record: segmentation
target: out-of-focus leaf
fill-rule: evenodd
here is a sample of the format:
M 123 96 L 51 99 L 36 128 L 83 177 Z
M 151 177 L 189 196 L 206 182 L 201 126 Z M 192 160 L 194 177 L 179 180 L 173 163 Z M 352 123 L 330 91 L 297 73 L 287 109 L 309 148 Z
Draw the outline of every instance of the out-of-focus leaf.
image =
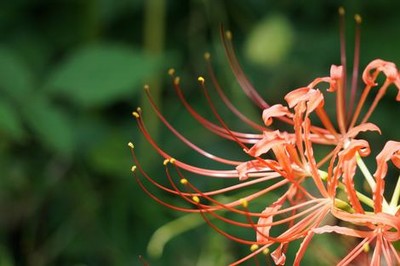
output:
M 24 132 L 20 119 L 17 114 L 16 112 L 16 108 L 13 108 L 13 107 L 10 103 L 0 99 L 0 131 L 4 132 L 12 138 L 16 140 L 20 140 L 23 138 Z
M 90 152 L 90 161 L 95 169 L 104 173 L 116 176 L 120 176 L 131 177 L 127 171 L 132 163 L 132 160 L 130 156 L 126 156 L 129 151 L 127 145 L 121 144 L 121 140 L 127 139 L 122 133 L 114 132 L 106 135 L 101 141 L 101 145 L 95 145 Z
M 19 100 L 26 95 L 31 89 L 33 85 L 33 77 L 30 71 L 24 63 L 18 56 L 15 52 L 9 49 L 0 46 L 0 90 L 5 92 L 6 94 L 15 99 Z
M 98 106 L 108 104 L 132 94 L 140 88 L 141 89 L 146 77 L 153 73 L 157 68 L 160 62 L 154 58 L 125 47 L 112 45 L 105 45 L 103 44 L 82 49 L 74 53 L 54 71 L 47 86 L 51 93 L 64 96 L 77 103 L 84 106 Z
M 53 105 L 44 98 L 38 97 L 33 98 L 24 110 L 24 116 L 27 123 L 43 144 L 54 151 L 66 155 L 71 154 L 74 148 L 74 144 L 73 125 L 71 120 L 64 111 Z
M 143 2 L 141 1 L 121 0 L 117 1 L 111 0 L 100 0 L 98 2 L 100 15 L 105 21 L 109 21 L 114 19 L 116 18 L 128 10 L 133 11 L 139 9 L 143 4 Z
M 266 66 L 273 66 L 282 62 L 290 50 L 293 39 L 293 31 L 290 23 L 283 15 L 273 15 L 261 21 L 250 34 L 246 42 L 245 52 L 248 59 L 258 64 Z
M 3 266 L 11 266 L 16 265 L 13 262 L 12 256 L 11 255 L 7 248 L 2 245 L 0 247 L 0 265 Z

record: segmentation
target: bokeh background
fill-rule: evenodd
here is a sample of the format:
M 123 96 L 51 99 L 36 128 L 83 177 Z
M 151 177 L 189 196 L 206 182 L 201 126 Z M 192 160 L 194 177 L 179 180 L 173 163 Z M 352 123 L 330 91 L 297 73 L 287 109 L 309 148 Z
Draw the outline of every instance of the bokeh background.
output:
M 249 78 L 270 103 L 280 102 L 287 91 L 307 84 L 316 77 L 328 75 L 331 64 L 339 64 L 339 34 L 337 10 L 341 4 L 346 8 L 346 31 L 349 59 L 352 55 L 354 30 L 353 15 L 359 12 L 363 18 L 361 45 L 361 67 L 376 57 L 400 63 L 400 1 L 324 1 L 164 0 L 16 0 L 0 3 L 0 266 L 27 265 L 144 265 L 148 262 L 152 265 L 225 265 L 248 252 L 248 247 L 241 247 L 224 239 L 206 226 L 199 217 L 185 216 L 160 206 L 141 191 L 131 173 L 132 158 L 127 146 L 128 140 L 135 143 L 143 167 L 155 178 L 164 178 L 162 160 L 146 145 L 130 113 L 138 106 L 142 107 L 146 121 L 154 137 L 175 156 L 200 165 L 204 163 L 163 128 L 152 113 L 143 92 L 143 84 L 149 83 L 153 97 L 169 120 L 199 145 L 215 151 L 221 155 L 236 156 L 241 150 L 203 132 L 178 102 L 166 70 L 173 66 L 181 77 L 182 85 L 192 104 L 199 110 L 208 109 L 198 88 L 197 76 L 201 74 L 207 78 L 203 53 L 208 51 L 212 54 L 213 64 L 224 88 L 239 108 L 259 121 L 259 113 L 243 95 L 236 84 L 221 46 L 219 28 L 221 24 L 233 32 L 238 57 Z M 375 116 L 387 138 L 398 139 L 399 127 L 394 126 L 399 110 L 394 101 L 396 90 L 391 88 Z M 320 252 L 309 252 L 304 261 L 322 263 L 325 254 L 341 255 L 337 245 L 327 242 L 312 246 Z M 224 119 L 235 129 L 243 129 L 232 116 L 227 114 Z M 154 232 L 164 227 L 164 234 Z

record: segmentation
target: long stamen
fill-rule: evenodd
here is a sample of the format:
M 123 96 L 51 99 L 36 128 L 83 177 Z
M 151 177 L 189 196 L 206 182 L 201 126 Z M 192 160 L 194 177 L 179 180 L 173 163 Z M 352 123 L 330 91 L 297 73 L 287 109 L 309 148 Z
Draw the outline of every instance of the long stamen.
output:
M 361 124 L 366 123 L 372 114 L 378 104 L 380 100 L 384 95 L 385 94 L 388 87 L 392 82 L 389 80 L 387 78 L 385 82 L 379 90 L 375 98 L 367 112 L 363 118 Z
M 338 84 L 337 93 L 337 117 L 340 130 L 343 135 L 346 131 L 346 99 L 345 101 L 346 95 L 346 81 L 347 77 L 346 72 L 347 67 L 346 56 L 346 51 L 345 28 L 345 11 L 343 7 L 339 7 L 340 27 L 340 44 L 341 64 L 343 67 L 343 76 L 341 84 Z
M 206 119 L 193 109 L 186 99 L 180 87 L 180 81 L 179 77 L 174 77 L 174 71 L 171 69 L 169 72 L 173 79 L 173 84 L 176 92 L 180 100 L 185 107 L 192 116 L 201 124 L 207 129 L 216 134 L 224 138 L 232 140 L 239 140 L 243 143 L 252 144 L 256 143 L 256 142 L 263 137 L 259 134 L 254 134 L 237 132 L 231 131 L 229 132 L 224 128 L 213 123 Z M 234 138 L 232 137 L 232 133 L 236 137 Z
M 222 25 L 220 29 L 222 39 L 226 54 L 231 66 L 232 70 L 243 90 L 246 94 L 259 108 L 264 109 L 268 108 L 270 106 L 264 100 L 258 93 L 252 85 L 244 73 L 239 64 L 234 51 L 232 43 L 232 35 L 230 31 L 225 32 Z
M 203 168 L 198 167 L 187 164 L 178 160 L 174 163 L 181 168 L 193 173 L 206 176 L 210 176 L 222 178 L 238 178 L 238 174 L 236 170 L 214 170 Z M 137 112 L 133 112 L 134 116 L 138 122 L 139 129 L 140 129 L 147 140 L 161 156 L 167 159 L 173 157 L 158 146 L 158 145 L 148 132 L 145 126 L 140 114 L 141 110 L 139 108 Z
M 229 99 L 223 91 L 215 75 L 215 74 L 214 70 L 210 61 L 210 55 L 209 53 L 205 53 L 204 57 L 207 63 L 208 72 L 211 78 L 213 84 L 217 92 L 227 107 L 240 119 L 245 123 L 255 129 L 262 132 L 268 130 L 267 128 L 259 125 L 251 120 L 238 110 Z
M 238 161 L 235 161 L 222 158 L 214 155 L 200 148 L 196 145 L 183 136 L 173 127 L 171 125 L 160 112 L 156 105 L 155 104 L 149 90 L 149 87 L 146 86 L 145 89 L 147 95 L 150 102 L 150 104 L 157 115 L 162 122 L 167 126 L 169 130 L 183 142 L 191 148 L 204 156 L 213 160 L 219 162 L 230 165 L 234 165 L 235 166 L 240 164 L 242 162 Z
M 372 88 L 372 85 L 367 85 L 364 89 L 361 96 L 359 100 L 351 122 L 349 128 L 350 129 L 354 127 L 360 114 L 361 114 L 361 110 Z M 373 74 L 372 76 L 372 80 L 376 80 L 377 76 L 379 75 L 379 71 L 376 70 Z
M 356 14 L 354 18 L 356 23 L 355 36 L 354 54 L 353 63 L 353 69 L 351 87 L 350 99 L 349 108 L 347 115 L 347 119 L 349 120 L 353 111 L 356 94 L 358 82 L 359 67 L 360 51 L 360 31 L 361 33 L 360 27 L 362 20 L 361 16 L 357 14 Z

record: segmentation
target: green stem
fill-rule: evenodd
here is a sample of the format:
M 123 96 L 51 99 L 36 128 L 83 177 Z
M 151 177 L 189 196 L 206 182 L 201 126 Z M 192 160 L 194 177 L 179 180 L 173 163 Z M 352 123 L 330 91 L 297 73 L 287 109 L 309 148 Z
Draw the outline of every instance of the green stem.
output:
M 374 203 L 372 199 L 365 195 L 357 191 L 356 190 L 356 195 L 359 200 L 363 203 L 372 208 L 374 208 Z M 345 187 L 343 183 L 339 182 L 338 188 L 344 191 L 345 189 Z
M 159 56 L 163 53 L 165 38 L 165 30 L 166 4 L 166 0 L 145 0 L 145 8 L 143 36 L 143 43 L 144 53 L 145 53 L 151 56 Z M 142 106 L 144 111 L 142 115 L 143 118 L 146 122 L 146 126 L 154 139 L 157 139 L 159 130 L 159 121 L 149 108 L 144 108 L 149 105 L 147 97 L 145 93 L 143 93 L 140 102 L 140 106 Z M 149 85 L 154 103 L 161 109 L 161 79 L 160 75 L 154 75 L 147 80 L 148 85 Z M 151 153 L 146 152 L 141 155 L 142 160 L 145 164 L 151 161 Z M 147 143 L 146 139 L 142 137 L 139 147 L 146 147 Z
M 159 228 L 152 236 L 147 247 L 147 251 L 149 255 L 154 258 L 158 258 L 162 256 L 163 250 L 167 242 L 168 242 L 175 237 L 182 233 L 197 227 L 200 225 L 205 223 L 205 220 L 197 213 L 192 213 L 194 214 L 189 214 L 181 217 L 166 224 Z
M 396 208 L 397 207 L 400 195 L 400 177 L 399 175 L 395 189 L 393 193 L 392 198 L 390 203 L 390 207 L 392 208 Z
M 357 152 L 356 156 L 357 164 L 364 176 L 370 187 L 372 191 L 374 191 L 376 186 L 376 183 L 373 177 L 369 171 L 367 167 L 359 154 Z

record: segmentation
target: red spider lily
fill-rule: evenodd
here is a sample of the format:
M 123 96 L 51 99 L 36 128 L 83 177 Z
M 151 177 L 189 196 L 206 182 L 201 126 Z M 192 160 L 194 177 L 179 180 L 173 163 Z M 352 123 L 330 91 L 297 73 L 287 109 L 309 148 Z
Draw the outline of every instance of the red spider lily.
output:
M 178 211 L 199 213 L 213 229 L 230 239 L 250 246 L 251 254 L 231 264 L 237 265 L 261 253 L 267 254 L 272 246 L 276 249 L 270 254 L 275 264 L 285 265 L 287 249 L 292 241 L 302 240 L 293 264 L 298 266 L 314 235 L 333 232 L 363 239 L 339 264 L 348 265 L 369 245 L 375 246 L 370 265 L 378 265 L 383 257 L 389 265 L 395 262 L 400 263 L 399 256 L 392 244 L 400 239 L 400 223 L 398 215 L 398 200 L 400 193 L 400 181 L 396 187 L 390 205 L 384 198 L 385 184 L 384 179 L 387 172 L 387 163 L 390 159 L 396 167 L 400 168 L 400 143 L 389 141 L 377 158 L 377 170 L 372 177 L 361 158 L 369 155 L 370 149 L 368 141 L 356 138 L 363 131 L 380 131 L 378 127 L 367 121 L 390 85 L 395 85 L 399 91 L 396 101 L 400 101 L 400 74 L 393 63 L 375 59 L 365 69 L 361 77 L 365 85 L 358 101 L 354 107 L 358 85 L 359 31 L 357 27 L 354 64 L 350 88 L 346 84 L 346 62 L 343 23 L 343 10 L 341 10 L 341 66 L 332 65 L 329 76 L 317 78 L 308 85 L 289 92 L 285 97 L 287 107 L 281 104 L 270 105 L 262 99 L 246 77 L 237 60 L 231 42 L 231 34 L 222 31 L 222 40 L 233 72 L 246 95 L 262 110 L 263 126 L 255 123 L 239 111 L 224 93 L 213 71 L 209 53 L 205 56 L 212 84 L 223 102 L 235 115 L 257 133 L 245 133 L 231 130 L 217 111 L 209 94 L 204 77 L 197 78 L 210 107 L 219 124 L 213 122 L 198 113 L 188 102 L 180 86 L 180 78 L 176 76 L 174 70 L 170 70 L 174 88 L 180 100 L 187 110 L 202 126 L 221 137 L 233 141 L 251 158 L 245 161 L 238 161 L 214 155 L 196 145 L 175 129 L 166 119 L 153 101 L 149 88 L 145 88 L 151 107 L 166 127 L 187 146 L 204 156 L 225 166 L 227 170 L 218 170 L 203 168 L 188 164 L 162 149 L 147 130 L 139 107 L 133 114 L 142 133 L 158 153 L 164 158 L 165 174 L 169 186 L 148 175 L 141 165 L 130 142 L 135 165 L 132 170 L 138 169 L 149 184 L 182 199 L 187 205 L 178 205 L 167 202 L 151 192 L 146 183 L 135 175 L 138 184 L 150 197 L 164 206 Z M 216 178 L 235 179 L 236 184 L 204 192 L 193 184 L 192 175 Z M 317 87 L 322 83 L 329 83 L 328 93 L 336 93 L 336 120 L 331 119 L 325 109 L 324 94 Z M 354 179 L 359 178 L 358 167 L 373 191 L 370 198 L 356 189 Z M 220 224 L 218 220 L 235 227 L 254 231 L 256 238 L 244 238 Z M 378 86 L 376 80 L 382 72 L 386 78 L 369 107 L 365 104 L 372 89 Z M 293 132 L 271 129 L 277 119 L 291 126 Z M 313 155 L 318 145 L 332 147 L 323 157 L 317 158 Z M 263 210 L 254 210 L 250 203 L 262 198 L 266 206 Z M 332 217 L 352 226 L 347 227 L 327 224 L 327 220 Z M 232 195 L 232 192 L 240 196 L 221 200 L 221 195 Z M 348 196 L 344 199 L 338 196 L 339 189 Z M 318 126 L 311 115 L 316 116 L 323 126 Z M 225 211 L 237 215 L 233 217 L 224 215 Z M 357 25 L 361 22 L 360 16 L 356 16 Z

